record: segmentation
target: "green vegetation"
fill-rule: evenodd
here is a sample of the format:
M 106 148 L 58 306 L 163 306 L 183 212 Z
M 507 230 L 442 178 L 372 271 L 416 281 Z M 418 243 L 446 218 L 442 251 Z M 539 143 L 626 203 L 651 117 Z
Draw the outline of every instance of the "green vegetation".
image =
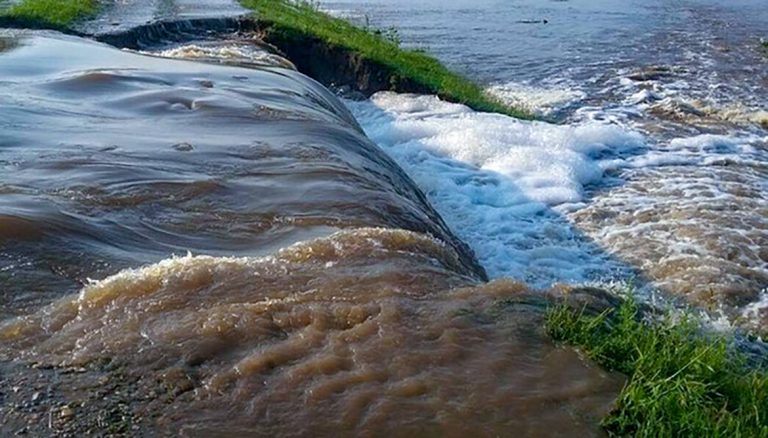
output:
M 342 48 L 386 69 L 393 84 L 402 79 L 447 100 L 465 104 L 479 111 L 496 112 L 523 119 L 533 119 L 532 115 L 526 111 L 512 107 L 485 92 L 482 87 L 451 71 L 423 50 L 407 50 L 400 47 L 400 37 L 396 29 L 374 30 L 367 27 L 358 27 L 342 19 L 333 17 L 319 10 L 317 3 L 304 0 L 240 0 L 243 5 L 255 11 L 260 21 L 271 26 L 273 32 L 294 37 L 293 39 L 316 38 L 330 46 Z M 0 15 L 0 19 L 10 19 L 30 27 L 42 27 L 65 29 L 78 21 L 95 15 L 99 8 L 99 0 L 23 0 Z
M 277 0 L 240 0 L 242 5 L 255 11 L 259 20 L 274 27 L 276 31 L 291 35 L 307 37 L 316 37 L 330 45 L 344 48 L 369 60 L 380 64 L 392 70 L 396 76 L 408 79 L 447 100 L 462 103 L 480 111 L 497 112 L 524 119 L 531 119 L 532 115 L 525 111 L 514 108 L 489 95 L 478 85 L 449 70 L 437 60 L 420 50 L 407 50 L 400 47 L 398 33 L 393 29 L 378 31 L 356 26 L 343 19 L 333 17 L 319 10 L 317 3 L 305 1 Z
M 61 29 L 65 28 L 77 21 L 94 15 L 98 11 L 99 5 L 98 0 L 23 0 L 20 4 L 13 6 L 9 10 L 2 13 L 4 17 L 35 25 Z
M 618 400 L 616 409 L 602 422 L 608 434 L 622 436 L 663 437 L 693 436 L 706 437 L 768 437 L 768 371 L 748 369 L 743 357 L 729 350 L 723 338 L 712 339 L 703 336 L 691 318 L 674 321 L 670 315 L 652 322 L 642 322 L 636 303 L 630 299 L 618 308 L 593 316 L 564 305 L 551 309 L 547 316 L 547 330 L 555 340 L 578 346 L 591 358 L 607 368 L 625 373 L 629 379 Z

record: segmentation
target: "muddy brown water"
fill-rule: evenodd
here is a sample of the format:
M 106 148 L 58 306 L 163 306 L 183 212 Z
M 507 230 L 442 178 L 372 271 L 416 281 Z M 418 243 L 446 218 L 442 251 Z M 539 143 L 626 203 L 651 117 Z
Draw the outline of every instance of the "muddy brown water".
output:
M 0 57 L 3 86 L 1 211 L 0 277 L 11 287 L 5 291 L 4 317 L 29 301 L 33 307 L 48 299 L 47 280 L 75 292 L 89 278 L 98 279 L 123 269 L 190 251 L 215 255 L 263 255 L 298 241 L 357 226 L 385 226 L 429 233 L 456 247 L 464 265 L 463 272 L 483 279 L 484 274 L 468 250 L 450 232 L 406 174 L 362 134 L 352 116 L 325 88 L 296 72 L 283 69 L 250 70 L 140 56 L 72 38 L 31 36 L 3 39 L 19 46 Z
M 141 56 L 80 39 L 51 33 L 5 32 L 0 39 L 0 285 L 0 402 L 0 429 L 5 433 L 77 436 L 81 435 L 288 436 L 344 435 L 399 436 L 599 435 L 598 421 L 610 408 L 624 380 L 583 360 L 574 350 L 554 346 L 542 331 L 542 304 L 521 285 L 506 281 L 482 285 L 486 275 L 466 246 L 450 232 L 408 176 L 364 136 L 344 106 L 323 87 L 293 70 L 265 67 L 250 69 Z
M 75 367 L 103 361 L 140 382 L 132 401 L 131 423 L 162 434 L 178 430 L 185 436 L 498 436 L 513 433 L 529 436 L 597 436 L 599 419 L 609 410 L 623 380 L 583 361 L 575 351 L 554 346 L 543 333 L 540 307 L 526 305 L 523 285 L 503 282 L 478 287 L 470 278 L 455 275 L 458 258 L 452 249 L 424 235 L 399 230 L 358 229 L 290 247 L 266 258 L 220 258 L 205 256 L 172 259 L 135 271 L 128 271 L 84 289 L 80 295 L 64 298 L 35 314 L 4 326 L 0 332 L 8 353 L 44 366 Z M 89 397 L 81 395 L 73 400 L 85 419 L 92 415 Z M 173 401 L 159 394 L 170 385 Z M 58 385 L 58 391 L 73 391 L 65 385 Z

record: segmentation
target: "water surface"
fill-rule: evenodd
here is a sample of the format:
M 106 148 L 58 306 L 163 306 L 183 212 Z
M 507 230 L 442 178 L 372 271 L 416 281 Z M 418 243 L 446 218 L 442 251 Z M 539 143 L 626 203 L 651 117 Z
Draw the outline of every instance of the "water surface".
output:
M 262 255 L 299 241 L 358 226 L 385 226 L 428 232 L 463 249 L 403 171 L 366 139 L 345 107 L 322 86 L 292 70 L 277 68 L 246 69 L 136 55 L 82 40 L 20 33 L 3 37 L 7 51 L 0 56 L 2 121 L 0 203 L 1 275 L 6 285 L 2 313 L 6 315 L 34 308 L 64 290 L 74 291 L 92 279 L 189 251 L 214 255 Z M 483 277 L 468 251 L 460 250 L 471 274 Z
M 768 59 L 759 41 L 765 36 L 768 11 L 760 1 L 545 1 L 464 2 L 334 1 L 325 5 L 331 12 L 377 28 L 396 27 L 405 46 L 427 48 L 447 64 L 488 85 L 490 91 L 514 104 L 525 106 L 561 124 L 561 129 L 475 113 L 429 99 L 381 95 L 368 104 L 350 104 L 369 135 L 393 155 L 414 176 L 449 224 L 470 244 L 493 276 L 510 276 L 543 286 L 558 282 L 621 282 L 631 277 L 673 296 L 682 296 L 734 321 L 753 320 L 758 327 L 766 324 L 768 296 L 768 130 Z
M 0 384 L 3 388 L 2 432 L 85 435 L 104 428 L 127 434 L 356 436 L 362 434 L 463 436 L 470 433 L 493 437 L 512 431 L 600 435 L 599 420 L 609 411 L 624 378 L 601 370 L 570 349 L 555 346 L 543 331 L 544 300 L 511 280 L 484 285 L 485 273 L 469 248 L 454 236 L 413 181 L 384 151 L 369 141 L 345 106 L 322 86 L 292 69 L 247 63 L 249 68 L 136 54 L 57 33 L 4 32 L 0 66 L 0 167 L 0 280 L 3 286 L 0 332 Z M 200 51 L 186 46 L 164 56 L 194 57 Z

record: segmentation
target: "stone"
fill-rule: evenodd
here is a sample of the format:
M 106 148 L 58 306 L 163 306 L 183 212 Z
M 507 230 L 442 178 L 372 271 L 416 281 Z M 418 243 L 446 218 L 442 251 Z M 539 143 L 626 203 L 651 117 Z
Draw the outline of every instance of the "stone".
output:
M 68 419 L 72 418 L 75 414 L 74 410 L 70 407 L 66 405 L 61 408 L 60 413 L 60 417 L 64 419 Z

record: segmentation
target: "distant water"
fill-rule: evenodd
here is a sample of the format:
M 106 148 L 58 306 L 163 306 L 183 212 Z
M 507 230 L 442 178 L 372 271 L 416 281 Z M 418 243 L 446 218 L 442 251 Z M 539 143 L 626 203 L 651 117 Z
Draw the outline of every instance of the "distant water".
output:
M 725 2 L 718 0 L 643 0 L 628 2 L 605 0 L 540 1 L 536 0 L 421 1 L 393 0 L 337 0 L 323 3 L 323 7 L 360 24 L 379 28 L 396 27 L 405 47 L 424 47 L 455 69 L 541 111 L 555 112 L 561 118 L 577 109 L 593 105 L 606 109 L 622 106 L 623 100 L 639 90 L 626 88 L 626 76 L 653 65 L 673 69 L 650 83 L 636 85 L 659 92 L 676 93 L 680 99 L 710 99 L 713 105 L 737 104 L 765 109 L 768 72 L 759 45 L 760 38 L 768 38 L 768 11 L 763 0 L 740 0 Z
M 76 26 L 79 31 L 90 34 L 106 33 L 126 30 L 152 22 L 162 20 L 167 21 L 184 20 L 207 17 L 219 17 L 244 15 L 250 13 L 235 0 L 121 0 L 102 4 L 98 16 L 93 19 L 78 23 Z
M 653 1 L 620 2 L 591 0 L 410 2 L 398 1 L 333 1 L 324 5 L 333 13 L 376 28 L 396 27 L 405 46 L 427 48 L 450 66 L 488 85 L 489 91 L 514 104 L 524 106 L 561 125 L 519 122 L 498 116 L 479 114 L 434 99 L 383 94 L 365 103 L 348 103 L 370 136 L 392 154 L 420 184 L 449 224 L 473 247 L 492 276 L 513 276 L 542 286 L 558 282 L 609 282 L 636 277 L 635 283 L 684 296 L 714 312 L 768 327 L 768 58 L 759 43 L 767 35 L 768 11 L 763 1 Z

